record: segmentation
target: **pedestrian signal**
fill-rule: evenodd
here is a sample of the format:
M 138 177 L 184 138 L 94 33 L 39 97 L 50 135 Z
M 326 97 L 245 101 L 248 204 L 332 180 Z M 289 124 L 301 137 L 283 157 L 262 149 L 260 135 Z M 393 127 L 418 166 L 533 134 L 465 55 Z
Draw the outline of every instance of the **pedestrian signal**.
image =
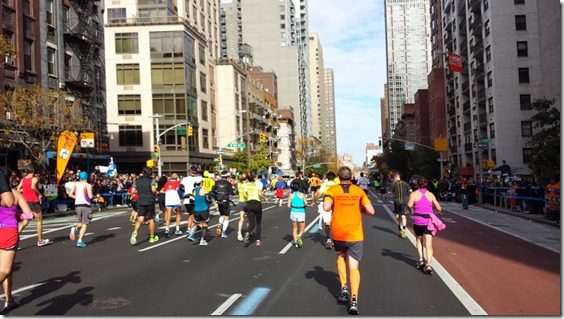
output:
M 154 145 L 153 155 L 155 159 L 158 159 L 160 155 L 160 147 L 158 145 Z

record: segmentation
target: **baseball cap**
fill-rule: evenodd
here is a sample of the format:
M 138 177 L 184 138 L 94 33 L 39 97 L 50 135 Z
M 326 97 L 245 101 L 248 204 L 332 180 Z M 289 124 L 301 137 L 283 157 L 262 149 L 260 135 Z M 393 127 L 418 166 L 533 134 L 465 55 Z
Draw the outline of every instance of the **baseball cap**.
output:
M 87 180 L 88 178 L 88 173 L 84 171 L 82 171 L 81 173 L 80 171 L 79 178 L 81 180 Z

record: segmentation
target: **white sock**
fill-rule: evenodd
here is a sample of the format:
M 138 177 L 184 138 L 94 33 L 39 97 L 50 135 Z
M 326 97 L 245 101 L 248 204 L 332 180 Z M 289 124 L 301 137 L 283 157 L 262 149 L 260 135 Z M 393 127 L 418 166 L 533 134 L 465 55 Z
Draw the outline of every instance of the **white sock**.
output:
M 219 224 L 223 224 L 224 218 L 224 216 L 220 216 L 219 219 Z
M 222 231 L 225 232 L 226 232 L 229 222 L 226 220 L 224 220 L 223 223 Z

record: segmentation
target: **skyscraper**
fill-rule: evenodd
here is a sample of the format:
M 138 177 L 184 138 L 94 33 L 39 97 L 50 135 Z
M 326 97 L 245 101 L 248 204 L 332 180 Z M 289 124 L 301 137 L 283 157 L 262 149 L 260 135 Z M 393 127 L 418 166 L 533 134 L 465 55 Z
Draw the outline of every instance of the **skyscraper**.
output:
M 334 76 L 334 71 L 330 68 L 326 68 L 324 71 L 324 94 L 323 94 L 325 101 L 322 105 L 321 114 L 321 129 L 323 132 L 321 142 L 322 146 L 326 153 L 332 156 L 337 156 L 336 131 L 336 122 L 335 99 Z
M 397 121 L 401 119 L 402 107 L 404 103 L 413 103 L 417 89 L 427 89 L 427 76 L 431 69 L 431 54 L 429 8 L 429 0 L 385 0 L 387 72 L 390 135 L 392 135 Z

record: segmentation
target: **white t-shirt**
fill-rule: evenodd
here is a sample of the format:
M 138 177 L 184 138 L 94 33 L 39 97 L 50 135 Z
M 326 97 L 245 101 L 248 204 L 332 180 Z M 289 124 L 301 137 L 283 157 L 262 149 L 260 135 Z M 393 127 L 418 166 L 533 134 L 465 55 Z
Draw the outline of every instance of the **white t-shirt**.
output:
M 181 183 L 184 187 L 184 191 L 185 195 L 188 194 L 192 194 L 195 186 L 194 186 L 197 180 L 197 176 L 187 176 L 182 179 Z M 185 198 L 183 202 L 185 204 L 190 204 L 190 198 Z
M 359 187 L 366 190 L 367 189 L 369 184 L 369 181 L 366 177 L 362 176 L 364 177 L 360 177 L 359 182 L 358 180 Z
M 74 181 L 69 181 L 64 184 L 64 185 L 66 193 L 70 195 L 72 192 L 74 188 L 76 182 Z

